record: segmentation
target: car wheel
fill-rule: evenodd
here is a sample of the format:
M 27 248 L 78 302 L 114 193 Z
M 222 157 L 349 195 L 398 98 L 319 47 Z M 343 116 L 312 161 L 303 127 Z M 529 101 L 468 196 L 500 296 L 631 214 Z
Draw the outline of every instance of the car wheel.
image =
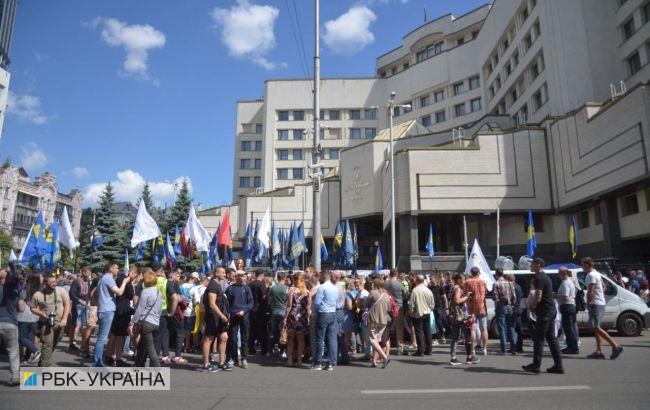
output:
M 633 313 L 624 313 L 618 318 L 617 329 L 618 333 L 623 336 L 629 337 L 640 336 L 642 329 L 642 325 L 641 318 L 637 315 Z

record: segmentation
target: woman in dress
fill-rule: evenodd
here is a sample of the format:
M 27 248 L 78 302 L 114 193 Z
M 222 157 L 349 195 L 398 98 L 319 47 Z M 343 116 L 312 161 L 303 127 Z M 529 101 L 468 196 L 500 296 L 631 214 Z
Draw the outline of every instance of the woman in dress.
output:
M 296 273 L 295 277 L 294 286 L 290 290 L 288 295 L 285 322 L 287 329 L 287 366 L 291 367 L 293 364 L 293 359 L 294 341 L 297 341 L 297 363 L 298 367 L 302 367 L 302 361 L 305 348 L 305 336 L 309 330 L 309 316 L 311 313 L 311 299 L 306 284 L 305 278 L 303 273 Z
M 456 273 L 453 278 L 454 285 L 451 291 L 450 317 L 450 321 L 452 329 L 452 337 L 450 345 L 450 351 L 451 359 L 449 364 L 453 366 L 462 364 L 456 357 L 456 346 L 461 336 L 465 339 L 466 360 L 466 364 L 475 364 L 480 361 L 472 356 L 472 347 L 470 330 L 468 324 L 468 319 L 466 301 L 470 297 L 471 292 L 464 293 L 465 273 Z

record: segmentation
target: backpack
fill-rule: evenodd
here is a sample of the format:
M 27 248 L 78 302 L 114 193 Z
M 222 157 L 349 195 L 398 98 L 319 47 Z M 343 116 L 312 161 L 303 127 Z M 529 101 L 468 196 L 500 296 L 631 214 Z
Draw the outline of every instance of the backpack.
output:
M 399 309 L 394 299 L 390 293 L 386 292 L 389 297 L 390 303 L 389 315 L 392 320 L 399 316 Z
M 575 303 L 577 312 L 578 311 L 585 311 L 586 309 L 586 305 L 584 291 L 581 287 L 580 289 L 576 289 Z

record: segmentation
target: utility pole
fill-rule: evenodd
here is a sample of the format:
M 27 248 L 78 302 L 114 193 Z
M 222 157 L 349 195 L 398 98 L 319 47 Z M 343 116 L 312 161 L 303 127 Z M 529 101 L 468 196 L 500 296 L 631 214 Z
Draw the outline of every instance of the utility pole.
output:
M 313 264 L 314 268 L 317 272 L 321 272 L 321 257 L 320 248 L 321 226 L 321 211 L 320 180 L 321 176 L 320 159 L 321 155 L 320 138 L 320 106 L 319 102 L 320 74 L 319 45 L 319 0 L 315 0 L 315 31 L 314 40 L 315 44 L 314 57 L 314 76 L 313 97 L 314 105 L 313 112 L 314 116 L 313 137 L 313 165 L 314 169 L 313 180 L 313 208 L 312 231 Z

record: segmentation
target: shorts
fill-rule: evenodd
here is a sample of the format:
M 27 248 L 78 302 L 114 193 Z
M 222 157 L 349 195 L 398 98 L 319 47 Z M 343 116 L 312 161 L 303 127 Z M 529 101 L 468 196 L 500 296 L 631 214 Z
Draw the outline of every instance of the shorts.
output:
M 128 327 L 130 323 L 131 317 L 130 313 L 119 314 L 114 316 L 111 326 L 110 333 L 115 336 L 128 336 Z
M 73 321 L 77 326 L 88 327 L 88 315 L 89 317 L 88 310 L 88 305 L 76 304 L 73 313 Z
M 212 314 L 208 314 L 205 319 L 205 336 L 218 336 L 225 332 L 227 332 L 229 328 L 229 323 L 224 323 L 219 319 L 215 318 Z
M 588 322 L 592 328 L 598 328 L 600 327 L 605 310 L 605 305 L 598 305 L 592 304 L 588 306 Z
M 386 326 L 377 325 L 373 324 L 370 324 L 367 328 L 368 336 L 370 340 L 373 340 L 377 342 L 381 342 L 386 329 Z
M 476 315 L 474 324 L 472 325 L 476 330 L 476 328 L 481 329 L 486 329 L 488 326 L 487 319 L 487 315 Z
M 185 331 L 187 332 L 191 332 L 193 331 L 195 326 L 196 316 L 190 316 L 185 318 L 184 327 Z
M 97 323 L 98 319 L 97 306 L 90 306 L 89 312 L 88 315 L 88 327 L 95 327 Z

